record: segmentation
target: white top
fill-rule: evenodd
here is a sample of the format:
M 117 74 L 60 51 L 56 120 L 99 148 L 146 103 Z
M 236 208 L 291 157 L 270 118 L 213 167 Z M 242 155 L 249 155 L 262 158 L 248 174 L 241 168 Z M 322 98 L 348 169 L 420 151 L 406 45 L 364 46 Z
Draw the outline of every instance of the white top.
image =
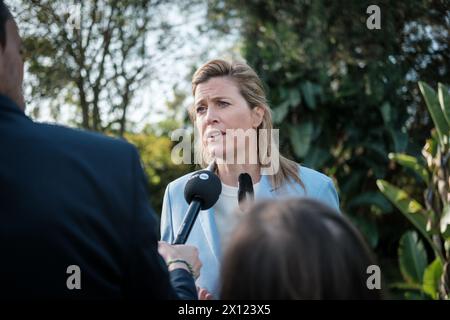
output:
M 222 248 L 224 248 L 230 236 L 238 222 L 242 213 L 239 207 L 238 198 L 238 187 L 230 186 L 222 183 L 222 191 L 217 202 L 213 207 L 215 220 L 220 237 L 221 243 Z M 253 187 L 255 194 L 261 182 L 259 182 L 255 184 L 254 183 Z

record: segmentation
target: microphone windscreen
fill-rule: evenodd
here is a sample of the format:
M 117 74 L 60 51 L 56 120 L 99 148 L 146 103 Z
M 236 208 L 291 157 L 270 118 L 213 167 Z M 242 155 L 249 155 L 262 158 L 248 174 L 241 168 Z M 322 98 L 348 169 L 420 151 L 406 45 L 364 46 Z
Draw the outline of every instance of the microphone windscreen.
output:
M 208 170 L 201 170 L 194 173 L 190 178 L 186 184 L 184 191 L 184 197 L 188 204 L 195 198 L 201 202 L 201 210 L 206 210 L 212 207 L 217 201 L 221 193 L 222 189 L 222 185 L 220 180 L 217 175 L 212 172 Z
M 238 191 L 238 201 L 239 203 L 246 199 L 247 195 L 251 198 L 247 200 L 253 200 L 254 195 L 253 184 L 252 180 L 250 175 L 246 173 L 243 173 L 239 175 L 238 180 L 238 186 L 239 184 Z

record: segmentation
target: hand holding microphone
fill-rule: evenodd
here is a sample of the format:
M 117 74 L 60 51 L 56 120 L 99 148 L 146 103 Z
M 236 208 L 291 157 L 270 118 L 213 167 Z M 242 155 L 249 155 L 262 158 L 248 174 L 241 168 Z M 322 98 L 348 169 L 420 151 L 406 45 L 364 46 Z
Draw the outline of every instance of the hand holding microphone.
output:
M 199 258 L 198 248 L 188 245 L 171 245 L 165 242 L 161 241 L 158 244 L 158 251 L 165 261 L 168 266 L 168 270 L 171 271 L 175 269 L 180 268 L 184 269 L 190 272 L 194 279 L 198 278 L 202 264 Z

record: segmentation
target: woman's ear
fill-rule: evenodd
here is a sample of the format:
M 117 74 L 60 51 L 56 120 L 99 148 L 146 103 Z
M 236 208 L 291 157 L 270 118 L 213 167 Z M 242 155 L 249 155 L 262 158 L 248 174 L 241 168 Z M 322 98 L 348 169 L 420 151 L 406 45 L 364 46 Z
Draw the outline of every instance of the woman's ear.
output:
M 257 106 L 251 110 L 252 112 L 252 125 L 254 128 L 258 128 L 262 122 L 263 118 L 264 118 L 265 110 L 263 107 L 259 106 Z

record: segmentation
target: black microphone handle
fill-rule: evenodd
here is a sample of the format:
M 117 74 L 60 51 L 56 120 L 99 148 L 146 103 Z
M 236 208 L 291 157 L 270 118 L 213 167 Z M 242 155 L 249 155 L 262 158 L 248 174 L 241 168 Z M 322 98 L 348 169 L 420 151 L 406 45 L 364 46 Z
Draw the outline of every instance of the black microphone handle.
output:
M 196 198 L 193 198 L 189 206 L 182 224 L 179 228 L 178 231 L 175 241 L 171 244 L 177 245 L 178 244 L 185 244 L 193 226 L 200 210 L 201 208 L 201 204 L 202 204 L 200 200 Z

